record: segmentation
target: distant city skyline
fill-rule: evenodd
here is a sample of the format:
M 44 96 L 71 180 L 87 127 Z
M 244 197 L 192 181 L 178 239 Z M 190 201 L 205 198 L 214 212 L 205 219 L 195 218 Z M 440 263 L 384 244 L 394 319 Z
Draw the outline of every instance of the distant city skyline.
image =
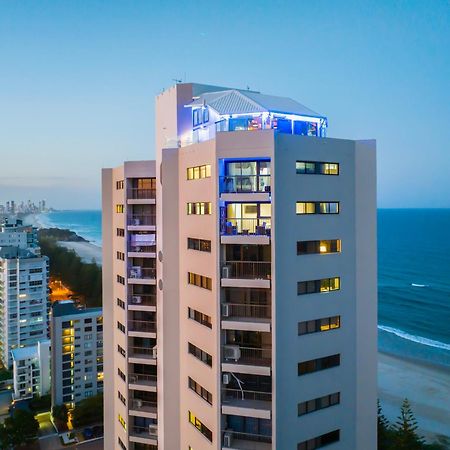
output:
M 203 1 L 181 4 L 170 0 L 161 4 L 142 2 L 127 4 L 114 0 L 106 3 L 97 0 L 74 2 L 23 1 L 0 3 L 0 48 L 2 55 L 0 78 L 0 202 L 13 198 L 45 199 L 58 209 L 100 209 L 100 168 L 117 166 L 124 160 L 154 159 L 154 96 L 174 83 L 175 79 L 257 90 L 290 97 L 329 117 L 329 137 L 376 138 L 378 143 L 378 198 L 380 207 L 450 207 L 450 181 L 444 168 L 450 164 L 449 139 L 450 12 L 448 1 L 424 2 L 360 1 L 324 2 L 259 2 L 250 6 L 236 1 L 210 3 Z

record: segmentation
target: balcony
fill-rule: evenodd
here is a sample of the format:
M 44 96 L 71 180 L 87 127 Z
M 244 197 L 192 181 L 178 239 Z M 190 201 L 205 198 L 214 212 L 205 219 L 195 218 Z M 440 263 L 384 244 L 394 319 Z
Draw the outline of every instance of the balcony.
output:
M 143 337 L 156 338 L 156 333 L 157 327 L 156 322 L 149 321 L 145 320 L 128 320 L 128 335 L 131 337 Z
M 247 200 L 266 202 L 270 201 L 271 184 L 271 179 L 270 175 L 230 175 L 228 176 L 221 176 L 219 180 L 220 184 L 220 199 L 227 201 L 249 201 Z
M 227 388 L 222 390 L 222 413 L 224 414 L 265 419 L 271 419 L 272 392 L 253 391 Z
M 222 219 L 220 226 L 221 244 L 244 244 L 267 245 L 270 243 L 271 231 L 271 217 L 261 217 L 259 218 L 226 218 Z
M 145 294 L 134 293 L 128 297 L 128 311 L 149 311 L 156 312 L 156 294 L 149 294 L 151 295 Z
M 271 347 L 258 348 L 254 347 L 248 347 L 244 345 L 230 344 L 222 345 L 222 371 L 238 373 L 261 375 L 270 376 L 271 372 L 272 351 Z
M 147 364 L 156 365 L 157 354 L 157 350 L 156 346 L 151 347 L 133 346 L 128 346 L 128 360 L 130 363 L 143 364 Z
M 130 258 L 136 257 L 137 258 L 156 258 L 156 245 L 142 245 L 138 244 L 134 243 L 136 244 L 131 244 L 128 249 L 128 255 L 126 255 Z
M 222 274 L 221 283 L 222 287 L 238 287 L 261 288 L 270 288 L 271 270 L 271 261 L 226 261 L 222 268 Z
M 253 434 L 240 432 L 236 432 L 232 430 L 224 430 L 222 437 L 222 450 L 272 450 L 272 440 L 271 436 Z
M 156 228 L 156 215 L 148 214 L 131 214 L 127 220 L 128 230 L 132 231 L 134 230 L 139 231 L 144 230 L 154 231 Z
M 156 189 L 152 188 L 130 188 L 128 191 L 128 204 L 154 204 L 156 201 Z
M 129 416 L 137 416 L 151 418 L 157 418 L 157 401 L 150 401 L 134 398 L 136 399 L 130 399 L 129 406 Z
M 157 376 L 155 375 L 143 374 L 131 373 L 128 375 L 129 387 L 130 389 L 134 389 L 139 390 L 151 392 L 156 392 L 157 384 Z
M 130 430 L 129 434 L 131 442 L 152 445 L 157 445 L 157 425 L 150 425 L 146 427 L 142 427 L 133 425 Z
M 128 284 L 156 284 L 156 268 L 145 267 L 137 266 L 132 266 L 128 272 Z
M 271 332 L 271 306 L 269 305 L 239 303 L 222 303 L 222 329 L 268 332 Z

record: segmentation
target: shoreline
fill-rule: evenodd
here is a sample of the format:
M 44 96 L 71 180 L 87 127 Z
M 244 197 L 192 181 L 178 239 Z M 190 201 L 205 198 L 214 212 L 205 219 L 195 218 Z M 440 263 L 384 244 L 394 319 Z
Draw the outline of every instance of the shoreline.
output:
M 410 358 L 405 358 L 379 351 L 378 356 L 378 395 L 384 414 L 391 423 L 395 423 L 399 414 L 402 401 L 406 398 L 410 401 L 413 412 L 418 423 L 418 430 L 430 443 L 439 435 L 450 437 L 449 422 L 450 424 L 450 403 L 448 397 L 450 390 L 450 369 Z
M 72 250 L 80 257 L 83 262 L 88 263 L 92 263 L 93 259 L 97 265 L 102 266 L 102 248 L 99 246 L 90 242 L 57 241 L 58 246 L 68 248 L 66 249 Z

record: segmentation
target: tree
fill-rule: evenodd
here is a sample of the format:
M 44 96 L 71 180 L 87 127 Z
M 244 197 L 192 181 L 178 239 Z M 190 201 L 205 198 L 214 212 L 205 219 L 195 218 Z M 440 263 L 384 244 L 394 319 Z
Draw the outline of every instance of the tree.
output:
M 393 448 L 396 450 L 422 450 L 424 445 L 424 439 L 417 434 L 418 426 L 409 402 L 406 397 L 402 404 L 400 415 L 397 420 L 394 426 L 394 431 L 395 433 L 393 441 Z
M 378 399 L 378 409 L 377 407 L 378 413 L 377 425 L 378 443 L 378 450 L 388 450 L 392 449 L 392 440 L 393 434 L 391 425 L 387 418 L 383 414 L 381 405 Z
M 19 446 L 24 444 L 28 441 L 36 439 L 39 428 L 39 424 L 32 412 L 20 409 L 16 409 L 14 412 L 12 417 L 5 419 L 4 425 L 6 433 L 8 436 L 7 445 Z
M 66 424 L 68 420 L 68 412 L 67 408 L 65 404 L 61 404 L 63 405 L 57 405 L 53 406 L 52 411 L 52 417 L 57 421 Z
M 103 422 L 103 394 L 98 395 L 93 397 L 87 398 L 76 404 L 74 409 L 72 413 L 72 421 L 75 427 L 93 424 L 97 422 Z

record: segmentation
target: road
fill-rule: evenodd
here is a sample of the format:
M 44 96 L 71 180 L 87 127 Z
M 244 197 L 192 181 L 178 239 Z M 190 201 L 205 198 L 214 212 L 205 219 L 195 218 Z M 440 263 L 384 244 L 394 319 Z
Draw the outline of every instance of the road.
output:
M 103 450 L 103 438 L 93 441 L 65 446 L 62 445 L 60 439 L 58 435 L 49 436 L 43 437 L 39 439 L 40 447 L 41 450 L 63 450 L 67 449 L 78 450 Z

